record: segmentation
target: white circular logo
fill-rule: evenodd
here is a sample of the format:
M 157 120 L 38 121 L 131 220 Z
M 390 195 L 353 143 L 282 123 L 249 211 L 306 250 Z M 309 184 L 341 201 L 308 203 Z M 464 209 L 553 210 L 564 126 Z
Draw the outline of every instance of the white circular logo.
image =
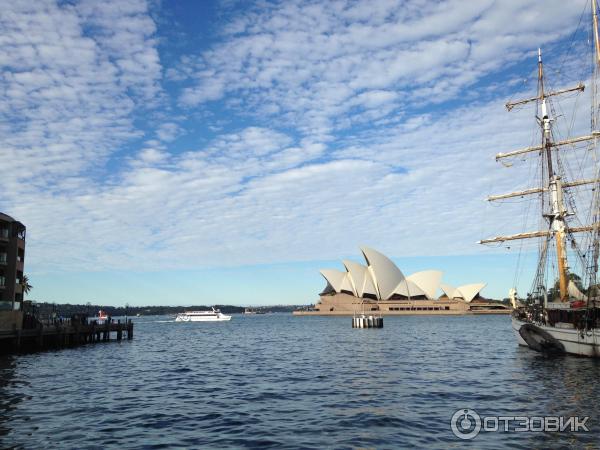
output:
M 458 409 L 453 415 L 451 419 L 451 429 L 455 436 L 464 440 L 469 440 L 475 438 L 479 433 L 481 429 L 481 419 L 478 413 L 471 409 Z

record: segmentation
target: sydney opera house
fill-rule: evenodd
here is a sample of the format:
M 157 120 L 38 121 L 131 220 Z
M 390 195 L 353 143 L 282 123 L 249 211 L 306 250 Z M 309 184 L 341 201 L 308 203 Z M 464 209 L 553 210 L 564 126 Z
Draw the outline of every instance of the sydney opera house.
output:
M 460 314 L 507 313 L 511 310 L 501 303 L 484 299 L 480 294 L 486 283 L 476 283 L 455 287 L 442 283 L 443 272 L 435 270 L 424 271 L 405 276 L 397 266 L 386 256 L 370 248 L 363 247 L 361 251 L 365 259 L 366 265 L 346 260 L 342 261 L 346 270 L 325 269 L 320 271 L 327 283 L 325 289 L 321 292 L 319 301 L 311 310 L 295 312 L 300 315 L 346 315 L 361 312 L 373 312 L 389 315 L 418 314 Z

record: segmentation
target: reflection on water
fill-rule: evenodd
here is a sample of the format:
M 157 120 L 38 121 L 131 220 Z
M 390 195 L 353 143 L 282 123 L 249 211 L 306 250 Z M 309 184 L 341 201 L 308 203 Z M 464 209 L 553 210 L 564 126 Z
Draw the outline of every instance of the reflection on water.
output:
M 549 448 L 594 446 L 599 440 L 600 361 L 573 357 L 547 358 L 515 345 L 508 317 L 386 317 L 384 329 L 352 329 L 350 318 L 295 317 L 279 315 L 235 316 L 230 323 L 176 323 L 164 318 L 138 318 L 134 340 L 0 359 L 0 448 L 13 445 L 31 448 L 266 447 L 288 448 L 359 447 L 394 448 L 402 447 Z M 482 433 L 473 441 L 460 441 L 450 432 L 450 418 L 458 408 L 472 408 L 482 415 L 538 416 L 542 415 L 589 416 L 590 433 Z
M 15 364 L 13 358 L 9 357 L 4 358 L 0 356 L 0 437 L 4 436 L 10 432 L 7 426 L 9 419 L 9 413 L 16 408 L 16 404 L 21 401 L 21 396 L 15 395 L 9 393 L 9 384 L 14 382 L 14 368 Z

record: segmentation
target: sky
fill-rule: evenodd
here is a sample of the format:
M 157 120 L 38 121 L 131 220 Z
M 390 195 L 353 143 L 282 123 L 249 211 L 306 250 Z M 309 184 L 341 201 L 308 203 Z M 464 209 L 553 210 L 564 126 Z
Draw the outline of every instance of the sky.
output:
M 537 47 L 541 47 L 555 89 L 585 79 L 589 61 L 580 56 L 589 44 L 589 29 L 580 22 L 586 1 L 535 0 L 426 1 L 422 0 L 316 1 L 53 1 L 19 2 L 0 0 L 0 210 L 27 225 L 26 271 L 34 288 L 28 297 L 38 301 L 130 305 L 238 304 L 313 304 L 324 286 L 319 268 L 342 268 L 341 259 L 361 260 L 359 246 L 370 246 L 393 258 L 406 275 L 424 269 L 442 269 L 447 285 L 487 282 L 483 296 L 503 299 L 514 284 L 524 293 L 530 286 L 535 247 L 529 244 L 484 247 L 475 243 L 481 238 L 523 230 L 516 203 L 495 207 L 485 201 L 486 195 L 527 187 L 532 163 L 507 167 L 494 161 L 495 153 L 535 144 L 535 111 L 524 107 L 508 113 L 503 106 L 507 100 L 535 95 Z M 577 110 L 585 110 L 589 99 L 570 97 Z M 585 118 L 578 116 L 570 122 L 583 127 Z

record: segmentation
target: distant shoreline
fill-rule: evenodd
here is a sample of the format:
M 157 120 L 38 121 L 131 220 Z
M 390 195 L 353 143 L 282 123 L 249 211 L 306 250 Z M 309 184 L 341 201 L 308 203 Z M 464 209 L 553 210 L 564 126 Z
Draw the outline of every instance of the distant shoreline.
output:
M 207 310 L 214 306 L 226 314 L 233 314 L 244 313 L 247 308 L 252 308 L 253 311 L 264 312 L 288 312 L 290 313 L 299 308 L 304 308 L 308 305 L 284 305 L 262 306 L 244 306 L 205 304 L 207 305 L 173 306 L 167 306 L 163 305 L 157 306 L 110 306 L 99 304 L 77 304 L 38 302 L 31 301 L 31 307 L 35 309 L 36 314 L 43 316 L 51 316 L 54 312 L 57 316 L 68 317 L 74 314 L 86 314 L 90 316 L 95 316 L 100 309 L 110 316 L 115 317 L 128 315 L 131 316 L 174 315 L 185 311 L 194 310 Z

